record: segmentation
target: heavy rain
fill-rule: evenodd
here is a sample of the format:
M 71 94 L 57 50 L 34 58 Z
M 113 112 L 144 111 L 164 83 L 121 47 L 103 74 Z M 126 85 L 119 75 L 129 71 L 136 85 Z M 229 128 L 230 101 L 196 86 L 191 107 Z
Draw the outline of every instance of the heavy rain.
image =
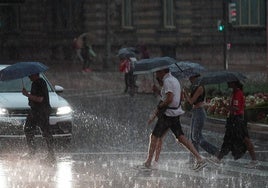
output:
M 268 146 L 266 142 L 268 133 L 267 36 L 267 2 L 263 0 L 220 0 L 216 2 L 209 0 L 198 1 L 176 0 L 157 1 L 153 0 L 101 0 L 97 1 L 79 0 L 56 1 L 50 0 L 36 1 L 30 0 L 0 0 L 0 188 L 268 188 Z M 244 84 L 245 114 L 248 121 L 247 127 L 256 155 L 256 161 L 252 157 L 252 150 L 247 151 L 236 161 L 231 152 L 218 163 L 210 162 L 211 155 L 200 147 L 199 153 L 206 164 L 198 169 L 193 168 L 199 161 L 192 161 L 192 155 L 186 147 L 178 142 L 170 130 L 165 134 L 159 160 L 147 167 L 145 162 L 148 155 L 151 135 L 157 121 L 157 116 L 149 126 L 148 119 L 154 115 L 154 110 L 157 109 L 160 98 L 152 89 L 153 85 L 161 85 L 155 71 L 169 69 L 172 75 L 178 79 L 183 90 L 179 104 L 186 112 L 180 116 L 182 129 L 186 138 L 190 141 L 195 142 L 191 135 L 191 119 L 193 111 L 186 106 L 188 100 L 185 93 L 191 88 L 190 77 L 195 76 L 200 77 L 197 86 L 205 85 L 205 98 L 200 103 L 202 108 L 206 109 L 207 117 L 202 133 L 205 139 L 220 149 L 223 143 L 226 127 L 228 100 L 232 91 L 226 83 L 235 82 Z M 54 139 L 55 158 L 48 160 L 49 152 L 45 138 L 41 134 L 45 132 L 37 127 L 35 140 L 37 145 L 36 151 L 28 159 L 29 150 L 24 130 L 31 100 L 29 95 L 32 91 L 29 77 L 38 73 L 47 83 L 52 110 L 50 116 L 50 124 Z M 42 71 L 26 73 L 19 77 L 16 72 L 3 73 L 7 65 L 11 65 L 22 62 L 34 64 L 43 63 L 45 67 Z M 21 88 L 26 88 L 24 94 Z M 247 167 L 253 162 L 253 167 Z
M 19 158 L 27 150 L 24 138 L 17 139 L 1 140 L 1 156 L 0 161 L 1 169 L 0 176 L 1 187 L 87 187 L 210 187 L 267 187 L 267 164 L 265 160 L 267 156 L 267 145 L 259 138 L 253 139 L 260 165 L 256 168 L 248 169 L 243 166 L 250 161 L 248 154 L 235 162 L 230 155 L 224 160 L 224 166 L 216 167 L 210 164 L 198 172 L 191 170 L 188 161 L 190 154 L 186 149 L 178 144 L 171 133 L 166 136 L 157 169 L 147 170 L 135 168 L 137 165 L 141 165 L 146 158 L 149 139 L 153 126 L 148 126 L 146 122 L 158 99 L 154 95 L 137 93 L 132 97 L 122 92 L 123 87 L 120 81 L 121 74 L 116 74 L 117 78 L 108 81 L 110 86 L 100 86 L 101 90 L 89 89 L 81 93 L 73 90 L 66 90 L 62 94 L 72 105 L 74 112 L 74 123 L 72 143 L 62 148 L 60 141 L 57 145 L 57 161 L 53 164 L 42 163 L 41 159 L 45 156 L 45 145 L 42 139 L 38 138 L 39 149 L 37 154 L 33 160 L 27 160 Z M 90 75 L 78 76 L 80 80 L 89 80 L 83 87 L 87 87 L 89 83 L 93 85 L 96 81 L 100 83 L 105 80 L 105 73 L 94 73 Z M 213 143 L 220 147 L 223 136 L 221 132 L 206 130 L 204 135 Z M 189 117 L 185 116 L 182 120 L 185 134 L 189 134 Z M 201 151 L 202 155 L 207 156 L 206 152 Z M 49 78 L 54 75 L 47 73 Z M 58 80 L 62 76 L 55 76 Z M 72 77 L 73 73 L 68 76 Z

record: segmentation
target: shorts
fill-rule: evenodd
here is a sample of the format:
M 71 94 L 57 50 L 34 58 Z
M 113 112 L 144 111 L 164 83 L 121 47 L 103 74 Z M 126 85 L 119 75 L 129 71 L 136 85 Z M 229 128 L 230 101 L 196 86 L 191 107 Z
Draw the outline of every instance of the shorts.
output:
M 183 131 L 182 130 L 180 120 L 180 116 L 170 117 L 171 116 L 162 115 L 158 120 L 156 124 L 152 133 L 155 137 L 160 138 L 165 134 L 168 129 L 172 129 L 171 130 L 177 139 L 179 136 L 184 135 Z

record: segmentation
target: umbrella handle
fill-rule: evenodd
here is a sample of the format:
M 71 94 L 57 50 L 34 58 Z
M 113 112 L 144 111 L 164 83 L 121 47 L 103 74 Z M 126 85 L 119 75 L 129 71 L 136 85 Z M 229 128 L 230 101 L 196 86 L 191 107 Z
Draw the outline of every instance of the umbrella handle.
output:
M 24 82 L 22 77 L 21 81 L 22 79 L 22 85 L 24 89 Z
M 179 64 L 178 66 L 176 62 L 175 64 L 182 73 L 183 71 L 179 66 Z

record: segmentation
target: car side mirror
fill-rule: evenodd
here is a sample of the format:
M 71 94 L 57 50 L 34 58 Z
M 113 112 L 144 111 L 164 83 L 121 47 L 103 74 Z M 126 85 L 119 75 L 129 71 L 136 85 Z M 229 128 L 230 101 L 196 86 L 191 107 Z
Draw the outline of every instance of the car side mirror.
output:
M 65 89 L 61 86 L 57 85 L 55 85 L 55 88 L 54 86 L 56 93 L 62 93 L 64 90 Z

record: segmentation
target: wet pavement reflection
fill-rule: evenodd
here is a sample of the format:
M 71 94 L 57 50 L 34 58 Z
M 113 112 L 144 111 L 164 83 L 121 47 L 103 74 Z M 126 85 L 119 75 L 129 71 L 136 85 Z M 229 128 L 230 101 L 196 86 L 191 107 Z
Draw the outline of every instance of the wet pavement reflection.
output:
M 46 156 L 44 149 L 46 145 L 41 140 L 39 149 L 34 159 L 30 160 L 21 159 L 21 157 L 26 150 L 24 138 L 20 139 L 12 139 L 6 142 L 0 140 L 1 151 L 0 152 L 0 188 L 120 188 L 222 188 L 268 188 L 268 165 L 267 158 L 268 154 L 266 141 L 258 140 L 253 140 L 256 150 L 257 157 L 261 164 L 256 168 L 250 170 L 243 166 L 250 161 L 248 153 L 235 162 L 229 154 L 224 160 L 224 165 L 220 167 L 216 167 L 210 164 L 198 172 L 191 170 L 192 164 L 188 163 L 189 153 L 181 146 L 177 144 L 172 134 L 168 133 L 165 138 L 158 166 L 151 170 L 144 170 L 136 167 L 143 163 L 146 157 L 149 138 L 153 126 L 145 125 L 149 114 L 157 102 L 155 97 L 147 95 L 137 96 L 131 98 L 127 95 L 117 93 L 117 94 L 97 96 L 77 95 L 78 96 L 70 95 L 68 99 L 75 108 L 75 125 L 73 131 L 73 141 L 65 148 L 57 148 L 56 152 L 57 158 L 56 162 L 52 164 L 42 162 L 42 158 Z M 223 134 L 209 131 L 204 131 L 204 136 L 210 141 L 219 146 L 222 142 Z M 184 132 L 187 136 L 190 130 L 184 125 Z M 205 152 L 201 151 L 202 156 L 208 156 Z
M 181 152 L 165 152 L 161 154 L 161 161 L 157 166 L 150 170 L 145 170 L 136 167 L 143 162 L 146 153 L 131 153 L 126 152 L 116 153 L 57 153 L 57 160 L 54 164 L 42 163 L 39 159 L 45 154 L 39 153 L 34 160 L 22 160 L 18 154 L 1 155 L 0 164 L 0 188 L 21 187 L 69 188 L 76 187 L 91 187 L 95 188 L 104 187 L 120 188 L 131 187 L 135 188 L 148 187 L 188 187 L 238 187 L 242 188 L 247 187 L 268 187 L 267 179 L 268 175 L 268 162 L 261 162 L 259 167 L 252 169 L 247 169 L 243 167 L 249 160 L 239 160 L 237 163 L 230 159 L 225 160 L 225 164 L 221 167 L 216 167 L 210 164 L 198 172 L 191 170 L 188 161 L 188 152 Z

